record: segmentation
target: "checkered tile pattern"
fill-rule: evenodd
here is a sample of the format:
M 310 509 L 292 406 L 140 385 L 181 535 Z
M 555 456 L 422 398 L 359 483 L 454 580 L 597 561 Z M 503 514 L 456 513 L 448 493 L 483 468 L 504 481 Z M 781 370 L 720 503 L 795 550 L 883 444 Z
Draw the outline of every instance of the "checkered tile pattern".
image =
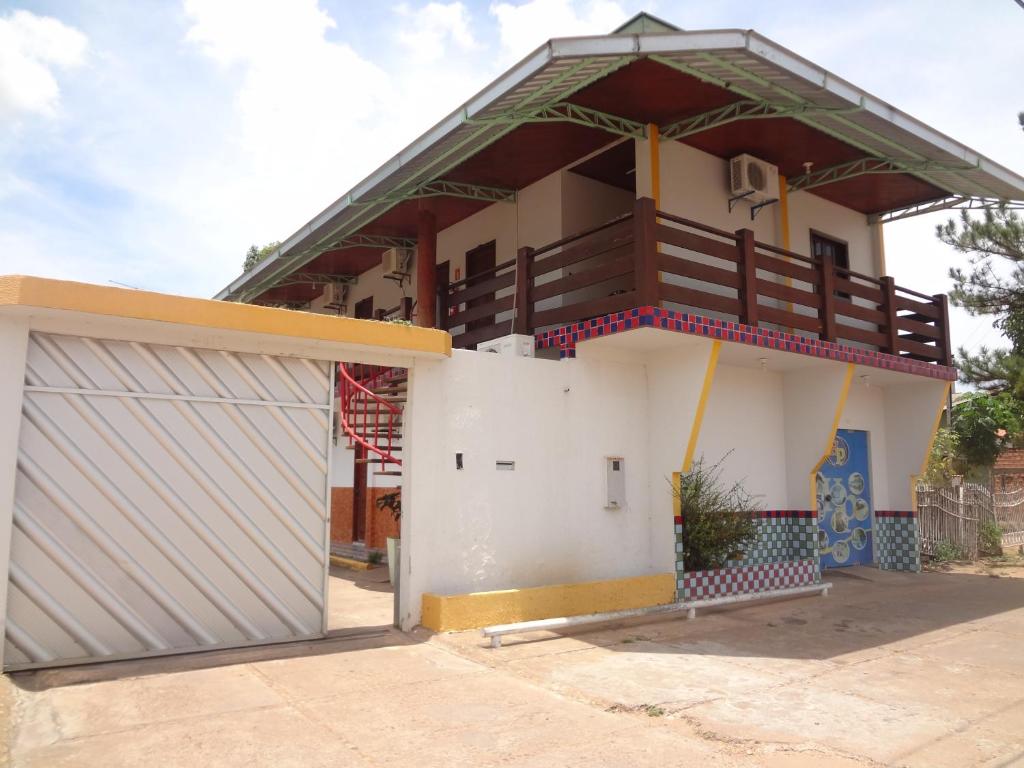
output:
M 876 511 L 876 533 L 875 537 L 879 567 L 883 570 L 920 572 L 921 568 L 920 541 L 917 520 L 912 512 L 896 512 Z
M 945 380 L 955 380 L 957 373 L 953 368 L 870 350 L 866 350 L 766 328 L 757 328 L 740 323 L 708 318 L 698 315 L 650 306 L 646 306 L 569 325 L 562 328 L 537 334 L 535 338 L 536 349 L 558 348 L 562 358 L 575 356 L 577 342 L 643 327 L 650 327 L 791 352 L 827 359 L 910 373 Z
M 764 592 L 817 583 L 818 571 L 813 560 L 803 560 L 780 563 L 770 563 L 706 571 L 700 571 L 682 574 L 677 581 L 677 598 L 685 602 L 740 594 Z
M 757 533 L 746 554 L 742 559 L 728 562 L 726 568 L 712 572 L 721 575 L 741 572 L 754 567 L 767 567 L 771 573 L 775 569 L 789 566 L 796 562 L 809 562 L 813 572 L 809 580 L 801 583 L 817 583 L 820 579 L 820 572 L 816 513 L 808 510 L 770 510 L 755 513 Z M 677 599 L 684 600 L 684 582 L 694 574 L 686 572 L 683 560 L 683 517 L 675 517 L 674 524 L 677 582 Z
M 730 561 L 726 564 L 731 567 L 788 561 L 813 558 L 815 552 L 816 540 L 815 527 L 813 518 L 799 516 L 802 512 L 773 512 L 766 516 L 759 516 L 756 521 L 757 535 L 743 558 L 735 561 Z

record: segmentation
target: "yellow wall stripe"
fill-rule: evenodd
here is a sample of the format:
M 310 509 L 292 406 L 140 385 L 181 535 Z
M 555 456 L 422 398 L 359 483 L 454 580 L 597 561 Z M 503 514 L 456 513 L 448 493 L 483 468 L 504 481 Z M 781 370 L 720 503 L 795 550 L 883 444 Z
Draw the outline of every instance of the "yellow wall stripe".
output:
M 692 466 L 695 451 L 707 403 L 710 393 L 722 343 L 721 341 L 714 341 L 711 350 L 699 400 L 697 406 L 682 466 L 682 473 L 689 472 Z
M 435 631 L 456 631 L 524 621 L 584 615 L 670 604 L 675 600 L 676 577 L 674 573 L 659 574 L 618 579 L 454 595 L 449 596 L 427 593 L 422 596 L 422 626 Z
M 948 402 L 949 395 L 952 387 L 952 382 L 946 382 L 933 422 L 931 431 L 927 446 L 919 472 L 910 478 L 911 488 L 910 499 L 911 497 L 911 509 L 916 511 L 917 507 L 916 487 L 920 477 L 924 475 L 927 470 L 928 463 L 941 422 L 942 414 Z
M 856 365 L 848 362 L 831 428 L 822 457 L 816 463 L 810 473 L 810 509 L 816 509 L 816 474 L 832 452 L 841 417 L 847 402 Z

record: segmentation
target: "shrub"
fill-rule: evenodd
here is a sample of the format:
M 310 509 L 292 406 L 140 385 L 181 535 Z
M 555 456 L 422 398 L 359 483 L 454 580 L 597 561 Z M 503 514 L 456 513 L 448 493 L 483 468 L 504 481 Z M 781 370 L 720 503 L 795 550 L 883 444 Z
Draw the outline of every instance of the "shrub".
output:
M 933 561 L 943 563 L 964 560 L 968 559 L 966 553 L 960 546 L 950 542 L 942 541 L 936 545 L 934 553 L 932 557 Z
M 982 555 L 1002 555 L 1002 531 L 999 525 L 995 521 L 989 520 L 982 523 L 979 528 L 978 536 L 979 550 Z
M 721 480 L 721 467 L 724 459 L 707 468 L 702 458 L 697 460 L 691 471 L 681 476 L 679 487 L 672 490 L 679 500 L 683 522 L 682 529 L 683 563 L 687 571 L 716 569 L 725 566 L 727 561 L 742 558 L 756 534 L 756 525 L 752 516 L 759 508 L 740 482 L 727 486 Z

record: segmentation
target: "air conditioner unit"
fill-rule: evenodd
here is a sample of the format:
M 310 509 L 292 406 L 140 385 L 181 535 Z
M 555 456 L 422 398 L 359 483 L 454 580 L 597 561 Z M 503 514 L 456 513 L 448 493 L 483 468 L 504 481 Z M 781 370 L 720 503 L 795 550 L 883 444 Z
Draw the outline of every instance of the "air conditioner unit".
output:
M 747 154 L 742 154 L 730 159 L 730 193 L 733 198 L 741 197 L 746 201 L 752 204 L 758 204 L 778 198 L 778 167 Z
M 408 268 L 411 256 L 409 249 L 401 248 L 392 248 L 384 251 L 382 258 L 382 270 L 384 278 L 399 279 L 408 276 Z
M 486 342 L 482 342 L 477 345 L 477 351 L 520 357 L 534 357 L 535 341 L 533 336 L 521 334 L 512 334 Z
M 324 286 L 323 296 L 325 308 L 339 311 L 343 311 L 345 307 L 345 301 L 347 297 L 347 285 L 340 283 L 329 283 Z

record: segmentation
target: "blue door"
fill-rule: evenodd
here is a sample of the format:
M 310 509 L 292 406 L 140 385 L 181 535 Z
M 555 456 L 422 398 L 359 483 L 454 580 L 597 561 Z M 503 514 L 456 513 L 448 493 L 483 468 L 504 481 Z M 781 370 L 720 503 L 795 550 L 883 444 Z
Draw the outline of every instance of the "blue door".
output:
M 836 435 L 831 453 L 816 475 L 816 497 L 819 525 L 820 564 L 823 569 L 872 563 L 872 511 L 868 432 L 839 429 Z

